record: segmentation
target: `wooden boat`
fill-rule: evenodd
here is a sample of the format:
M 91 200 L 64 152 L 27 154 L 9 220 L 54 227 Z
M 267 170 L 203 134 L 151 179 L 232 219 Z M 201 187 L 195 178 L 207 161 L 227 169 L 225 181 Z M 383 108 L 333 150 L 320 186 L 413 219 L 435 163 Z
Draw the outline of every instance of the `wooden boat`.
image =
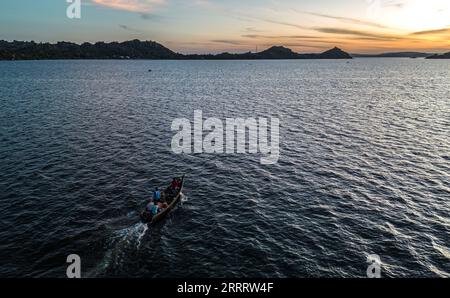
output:
M 149 223 L 153 224 L 165 218 L 165 217 L 181 200 L 183 187 L 184 185 L 184 181 L 185 175 L 183 175 L 181 179 L 181 185 L 179 190 L 173 195 L 170 194 L 171 186 L 169 185 L 165 190 L 161 196 L 165 199 L 164 200 L 168 205 L 169 206 L 162 211 L 155 215 L 153 215 L 145 209 L 141 214 L 141 220 L 145 223 Z

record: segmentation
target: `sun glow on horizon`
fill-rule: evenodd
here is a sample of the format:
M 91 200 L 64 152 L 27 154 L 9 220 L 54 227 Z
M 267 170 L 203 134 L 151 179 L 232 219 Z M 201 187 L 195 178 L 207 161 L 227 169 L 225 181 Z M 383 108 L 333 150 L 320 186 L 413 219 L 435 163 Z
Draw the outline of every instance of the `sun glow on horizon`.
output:
M 384 8 L 380 17 L 380 21 L 388 26 L 399 29 L 408 30 L 414 32 L 418 31 L 435 30 L 443 28 L 450 28 L 450 1 L 446 0 L 411 0 L 409 1 L 399 1 L 398 6 L 389 6 Z

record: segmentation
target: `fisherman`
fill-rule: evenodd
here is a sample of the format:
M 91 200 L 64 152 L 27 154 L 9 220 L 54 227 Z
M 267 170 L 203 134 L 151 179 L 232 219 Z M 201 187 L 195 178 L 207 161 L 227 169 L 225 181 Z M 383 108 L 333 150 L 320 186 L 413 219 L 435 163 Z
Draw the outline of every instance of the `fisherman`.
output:
M 177 178 L 173 178 L 173 179 L 170 186 L 170 192 L 172 196 L 176 195 L 178 188 L 178 183 Z
M 176 190 L 178 185 L 178 183 L 177 178 L 173 178 L 172 182 L 171 183 L 171 188 L 172 190 Z
M 156 187 L 154 192 L 153 193 L 153 201 L 155 201 L 155 203 L 161 201 L 161 193 L 158 188 L 159 187 Z
M 165 201 L 164 203 L 162 202 L 158 202 L 157 204 L 160 209 L 163 210 L 167 208 L 168 206 L 168 205 Z
M 148 212 L 154 216 L 155 215 L 159 213 L 160 211 L 160 206 L 159 208 L 158 204 L 153 204 L 155 203 L 151 202 L 147 205 L 147 208 Z
M 177 188 L 178 190 L 181 189 L 182 185 L 182 179 L 181 178 L 177 178 Z
M 152 212 L 152 208 L 155 204 L 154 205 L 153 199 L 150 199 L 148 204 L 146 206 L 146 211 L 150 213 Z

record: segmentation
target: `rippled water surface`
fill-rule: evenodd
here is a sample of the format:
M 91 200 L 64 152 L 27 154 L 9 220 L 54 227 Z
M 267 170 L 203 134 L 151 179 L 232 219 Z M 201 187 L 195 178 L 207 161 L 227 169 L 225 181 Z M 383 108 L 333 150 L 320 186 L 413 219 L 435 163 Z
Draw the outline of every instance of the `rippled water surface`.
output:
M 379 254 L 383 263 L 382 275 L 394 277 L 425 277 L 450 276 L 450 61 L 434 61 L 418 59 L 357 59 L 350 61 L 60 61 L 0 62 L 0 276 L 65 277 L 67 255 L 74 253 L 81 255 L 83 276 L 99 277 L 365 277 L 368 254 Z M 260 165 L 259 155 L 174 155 L 171 150 L 171 121 L 179 116 L 193 120 L 194 109 L 202 109 L 205 117 L 280 117 L 281 158 L 276 165 Z M 162 224 L 147 227 L 140 223 L 138 214 L 154 186 L 164 186 L 172 177 L 183 173 L 187 175 L 183 201 Z

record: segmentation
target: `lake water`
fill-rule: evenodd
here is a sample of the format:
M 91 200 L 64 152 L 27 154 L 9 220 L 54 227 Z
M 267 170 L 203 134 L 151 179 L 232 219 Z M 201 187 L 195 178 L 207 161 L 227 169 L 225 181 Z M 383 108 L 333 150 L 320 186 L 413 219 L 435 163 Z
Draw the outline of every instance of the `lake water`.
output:
M 0 277 L 65 277 L 67 255 L 80 254 L 83 277 L 366 277 L 367 255 L 378 254 L 382 262 L 382 277 L 450 277 L 450 62 L 418 59 L 357 59 L 350 61 L 32 61 L 0 62 Z M 278 164 L 261 166 L 258 155 L 226 154 L 175 155 L 171 150 L 171 122 L 178 117 L 192 118 L 195 109 L 203 110 L 204 117 L 278 117 L 280 121 L 280 158 Z M 174 175 L 187 174 L 183 202 L 160 224 L 149 228 L 139 222 L 139 213 L 155 186 L 165 186 Z

